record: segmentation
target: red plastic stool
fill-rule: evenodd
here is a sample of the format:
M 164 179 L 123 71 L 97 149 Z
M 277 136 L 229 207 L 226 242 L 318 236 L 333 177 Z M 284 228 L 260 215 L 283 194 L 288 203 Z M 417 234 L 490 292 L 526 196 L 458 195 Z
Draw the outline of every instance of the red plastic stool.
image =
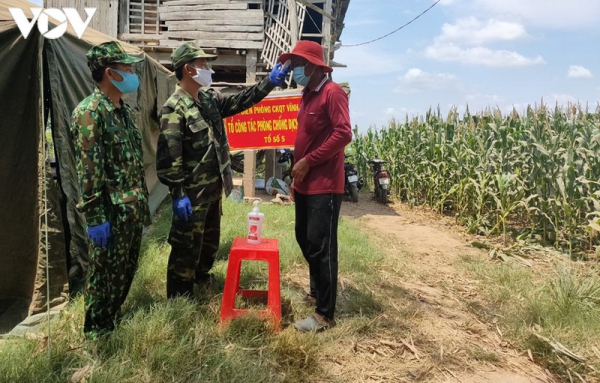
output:
M 269 317 L 273 323 L 276 331 L 280 330 L 281 315 L 280 284 L 279 252 L 277 239 L 262 239 L 262 243 L 257 245 L 253 244 L 248 244 L 246 238 L 238 237 L 234 240 L 230 251 L 221 309 L 220 320 L 221 325 L 241 315 L 256 310 L 238 309 L 235 308 L 236 295 L 240 295 L 244 297 L 267 297 L 267 310 L 259 310 L 258 313 Z M 244 290 L 239 288 L 240 277 L 242 260 L 263 261 L 268 263 L 268 290 Z

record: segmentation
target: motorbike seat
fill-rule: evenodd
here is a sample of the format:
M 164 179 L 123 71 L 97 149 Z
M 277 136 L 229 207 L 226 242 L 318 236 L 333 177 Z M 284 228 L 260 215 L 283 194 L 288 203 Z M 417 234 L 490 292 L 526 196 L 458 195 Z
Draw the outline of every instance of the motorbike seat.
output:
M 281 152 L 281 155 L 277 161 L 280 164 L 284 164 L 291 160 L 293 157 L 293 152 L 289 151 L 285 151 Z
M 371 159 L 373 160 L 369 160 L 368 163 L 374 165 L 386 164 L 390 161 L 388 161 L 377 159 Z

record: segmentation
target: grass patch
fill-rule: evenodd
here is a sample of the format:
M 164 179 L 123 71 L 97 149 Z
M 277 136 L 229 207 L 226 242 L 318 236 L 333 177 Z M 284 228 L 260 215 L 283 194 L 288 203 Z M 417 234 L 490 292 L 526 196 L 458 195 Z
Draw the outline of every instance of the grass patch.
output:
M 217 327 L 229 249 L 234 238 L 246 234 L 246 215 L 252 207 L 226 200 L 223 206 L 221 245 L 213 271 L 217 280 L 212 287 L 197 292 L 196 299 L 166 300 L 166 268 L 170 247 L 167 242 L 170 220 L 170 200 L 165 202 L 155 217 L 152 229 L 144 238 L 139 268 L 129 295 L 123 307 L 123 319 L 112 335 L 97 341 L 88 341 L 83 338 L 82 331 L 84 314 L 82 297 L 75 298 L 61 314 L 59 320 L 53 323 L 50 342 L 41 334 L 33 339 L 18 338 L 4 341 L 0 346 L 0 382 L 38 383 L 67 382 L 78 372 L 88 382 L 289 382 L 312 381 L 318 375 L 320 381 L 335 381 L 319 363 L 323 350 L 346 336 L 360 335 L 385 308 L 369 287 L 377 282 L 377 270 L 380 266 L 380 252 L 352 221 L 341 219 L 339 232 L 340 276 L 344 281 L 338 293 L 338 326 L 326 333 L 313 335 L 299 334 L 292 328 L 284 328 L 280 334 L 273 333 L 268 322 L 249 316 L 233 321 L 230 326 L 220 332 Z M 266 215 L 263 237 L 279 239 L 281 258 L 283 304 L 287 312 L 287 323 L 309 314 L 313 309 L 301 303 L 301 293 L 308 288 L 308 270 L 294 237 L 294 209 L 286 206 L 264 205 L 260 209 Z M 265 288 L 267 279 L 267 269 L 260 262 L 247 262 L 242 268 L 242 283 L 249 288 Z
M 588 265 L 561 263 L 555 265 L 548 271 L 543 272 L 534 268 L 525 268 L 515 263 L 498 263 L 475 257 L 463 256 L 461 264 L 471 273 L 482 281 L 481 285 L 487 297 L 487 304 L 483 306 L 477 305 L 470 306 L 473 311 L 488 321 L 497 322 L 504 333 L 524 350 L 530 350 L 535 360 L 541 363 L 567 381 L 575 371 L 591 381 L 600 379 L 600 361 L 593 349 L 600 343 L 600 282 L 597 267 Z M 557 341 L 571 351 L 585 359 L 585 363 L 578 363 L 557 351 L 544 338 Z

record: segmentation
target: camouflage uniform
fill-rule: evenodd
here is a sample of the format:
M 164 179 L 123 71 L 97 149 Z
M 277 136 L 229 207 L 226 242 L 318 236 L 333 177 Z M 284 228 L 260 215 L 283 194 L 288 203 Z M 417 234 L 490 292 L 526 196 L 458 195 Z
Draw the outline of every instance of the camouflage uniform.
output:
M 147 188 L 145 183 L 141 144 L 141 134 L 136 127 L 135 112 L 121 100 L 121 106 L 117 109 L 106 95 L 97 88 L 92 94 L 79 103 L 72 115 L 71 132 L 74 144 L 80 192 L 80 199 L 77 207 L 84 214 L 88 227 L 110 222 L 111 232 L 107 246 L 103 248 L 89 241 L 90 263 L 86 287 L 85 302 L 86 313 L 84 331 L 93 336 L 113 329 L 116 316 L 128 293 L 137 265 L 143 226 L 150 223 Z M 111 63 L 133 63 L 141 60 L 127 55 L 117 42 L 109 42 L 92 47 L 87 55 L 88 65 L 92 71 Z
M 212 266 L 219 246 L 222 194 L 229 195 L 233 187 L 229 145 L 222 119 L 244 111 L 262 100 L 275 87 L 266 79 L 259 83 L 234 95 L 224 95 L 214 89 L 202 88 L 198 93 L 199 103 L 183 89 L 177 89 L 165 103 L 159 116 L 161 125 L 157 149 L 157 172 L 159 180 L 170 188 L 172 198 L 179 198 L 188 195 L 194 211 L 185 223 L 174 214 L 169 239 L 172 249 L 168 264 L 167 279 L 167 297 L 192 293 L 194 281 L 207 277 Z M 171 55 L 174 69 L 196 58 L 212 59 L 217 56 L 207 55 L 192 43 L 184 43 Z

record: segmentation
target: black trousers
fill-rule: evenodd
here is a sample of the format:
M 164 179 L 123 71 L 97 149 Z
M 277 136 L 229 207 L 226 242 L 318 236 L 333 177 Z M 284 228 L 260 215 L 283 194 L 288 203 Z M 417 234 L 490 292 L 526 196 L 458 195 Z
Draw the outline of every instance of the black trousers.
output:
M 316 312 L 329 319 L 333 319 L 335 310 L 338 274 L 338 242 L 337 238 L 339 214 L 343 195 L 336 194 L 305 195 L 295 192 L 295 210 L 296 214 L 295 231 L 297 241 L 308 264 L 310 276 L 310 294 L 316 298 Z

